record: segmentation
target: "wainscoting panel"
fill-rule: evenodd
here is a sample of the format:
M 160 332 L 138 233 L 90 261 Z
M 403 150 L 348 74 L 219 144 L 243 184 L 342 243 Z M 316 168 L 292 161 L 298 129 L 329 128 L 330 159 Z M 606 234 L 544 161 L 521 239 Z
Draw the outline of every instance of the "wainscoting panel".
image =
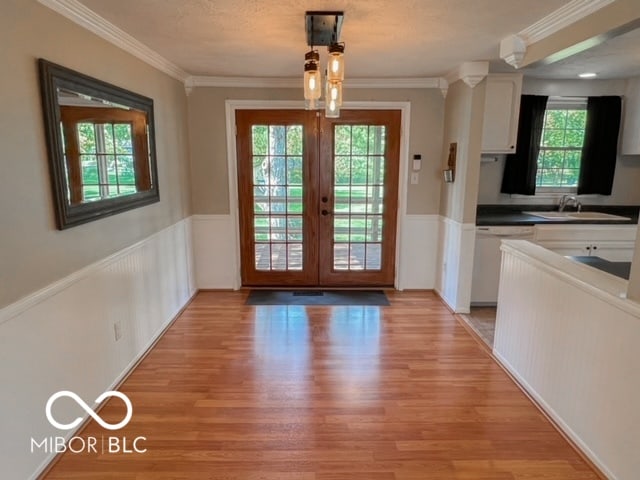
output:
M 457 313 L 469 313 L 470 309 L 472 270 L 475 240 L 475 225 L 459 223 L 447 217 L 440 216 L 436 286 L 436 290 L 444 301 Z
M 640 342 L 640 305 L 624 298 L 626 281 L 572 261 L 529 242 L 512 240 L 504 244 L 495 338 L 494 354 L 566 433 L 610 479 L 636 479 L 640 468 L 640 434 L 640 377 L 638 373 L 638 346 Z
M 435 284 L 438 241 L 439 215 L 405 215 L 403 219 L 398 258 L 398 275 L 397 288 L 401 290 L 408 289 L 435 289 Z
M 0 461 L 3 478 L 20 479 L 35 478 L 55 456 L 36 448 L 31 454 L 31 437 L 39 442 L 44 438 L 54 436 L 69 436 L 73 433 L 55 429 L 45 418 L 45 405 L 51 395 L 61 390 L 73 391 L 92 407 L 99 395 L 116 385 L 149 347 L 196 291 L 192 265 L 190 219 L 185 219 L 101 261 L 87 267 L 0 311 L 0 381 L 3 393 L 0 397 L 0 410 L 2 414 L 2 436 L 0 440 Z M 56 415 L 71 420 L 83 412 L 74 402 L 56 402 Z
M 192 219 L 193 227 L 193 238 L 194 260 L 196 283 L 199 289 L 238 289 L 241 283 L 240 276 L 239 253 L 237 225 L 235 225 L 231 215 L 193 215 Z

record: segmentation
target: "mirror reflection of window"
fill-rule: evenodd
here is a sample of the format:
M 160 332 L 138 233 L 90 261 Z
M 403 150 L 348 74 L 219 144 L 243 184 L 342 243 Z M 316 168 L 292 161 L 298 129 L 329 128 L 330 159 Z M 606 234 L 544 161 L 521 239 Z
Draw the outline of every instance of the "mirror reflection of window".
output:
M 150 189 L 151 185 L 146 124 L 147 120 L 145 112 L 123 108 L 106 102 L 78 96 L 72 101 L 68 91 L 59 97 L 64 104 L 60 106 L 61 125 L 64 143 L 65 168 L 68 180 L 67 198 L 71 204 L 76 204 L 132 194 Z

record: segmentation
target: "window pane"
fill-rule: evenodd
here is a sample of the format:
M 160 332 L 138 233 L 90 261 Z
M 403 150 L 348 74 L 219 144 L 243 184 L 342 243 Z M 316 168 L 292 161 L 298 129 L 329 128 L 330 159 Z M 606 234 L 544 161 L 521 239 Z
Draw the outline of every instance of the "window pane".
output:
M 115 145 L 116 153 L 121 154 L 131 154 L 133 150 L 132 149 L 132 141 L 131 124 L 115 124 L 114 127 Z
M 352 127 L 351 152 L 354 155 L 366 155 L 368 152 L 368 127 L 365 125 L 357 125 Z
M 291 157 L 287 159 L 287 183 L 290 185 L 302 185 L 303 176 L 302 157 Z
M 302 125 L 292 125 L 287 127 L 287 155 L 302 155 L 303 151 L 302 140 Z
M 564 155 L 564 151 L 547 151 L 545 154 L 544 164 L 544 168 L 550 169 L 551 168 L 560 169 L 563 167 Z
M 577 129 L 584 130 L 586 123 L 586 110 L 571 110 L 567 112 L 567 120 L 566 127 L 569 129 Z
M 380 155 L 384 154 L 385 148 L 385 126 L 369 126 L 369 143 L 368 150 L 370 155 Z
M 81 123 L 77 125 L 78 130 L 79 144 L 80 153 L 96 153 L 95 139 L 94 125 L 90 123 Z
M 345 125 L 337 125 L 334 130 L 335 134 L 335 155 L 351 155 L 351 126 Z
M 117 158 L 117 168 L 119 181 L 120 185 L 135 185 L 135 174 L 132 155 L 119 155 Z
M 580 169 L 581 151 L 584 140 L 584 132 L 586 121 L 586 110 L 582 109 L 558 110 L 548 110 L 545 114 L 545 121 L 540 145 L 541 149 L 537 161 L 538 170 L 536 181 L 536 186 L 549 187 L 575 187 L 578 181 Z
M 267 126 L 263 125 L 256 125 L 252 127 L 252 151 L 253 155 L 268 155 L 268 133 Z
M 580 167 L 581 155 L 581 151 L 567 151 L 565 158 L 565 167 L 572 169 L 579 169 Z
M 269 153 L 272 155 L 284 155 L 286 148 L 286 130 L 285 126 L 281 126 L 271 125 L 269 128 Z
M 356 184 L 363 185 L 367 183 L 367 157 L 355 156 L 351 158 L 351 166 L 352 184 Z
M 575 169 L 565 169 L 563 172 L 562 183 L 566 186 L 577 186 L 579 174 L 579 170 Z
M 562 147 L 564 139 L 564 130 L 552 129 L 547 130 L 545 129 L 543 133 L 542 140 L 542 146 L 547 147 Z
M 95 155 L 81 155 L 82 175 L 82 183 L 85 185 L 97 185 L 99 182 L 98 178 L 97 159 Z
M 547 110 L 545 118 L 545 128 L 554 129 L 564 129 L 566 124 L 566 110 Z
M 340 185 L 349 184 L 351 180 L 351 172 L 350 157 L 346 156 L 336 156 L 334 160 L 334 170 L 335 184 Z
M 564 146 L 569 147 L 576 147 L 580 148 L 583 144 L 584 134 L 584 130 L 567 130 L 565 136 L 565 142 Z

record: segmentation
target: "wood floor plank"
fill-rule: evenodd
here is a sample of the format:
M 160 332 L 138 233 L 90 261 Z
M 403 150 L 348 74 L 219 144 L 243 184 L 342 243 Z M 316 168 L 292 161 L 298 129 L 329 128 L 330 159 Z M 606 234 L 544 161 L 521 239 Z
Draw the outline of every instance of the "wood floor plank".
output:
M 193 480 L 439 480 L 598 479 L 596 475 L 432 292 L 389 292 L 391 307 L 245 306 L 246 292 L 201 292 L 119 389 L 130 397 L 134 410 L 131 422 L 119 432 L 107 432 L 92 421 L 79 436 L 145 437 L 146 453 L 65 453 L 47 474 L 46 479 Z M 121 401 L 109 401 L 99 415 L 116 424 L 125 413 Z

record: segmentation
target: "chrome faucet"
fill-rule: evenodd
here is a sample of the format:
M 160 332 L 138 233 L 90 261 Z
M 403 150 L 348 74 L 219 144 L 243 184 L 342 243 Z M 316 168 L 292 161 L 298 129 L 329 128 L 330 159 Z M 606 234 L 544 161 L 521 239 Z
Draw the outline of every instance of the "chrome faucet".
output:
M 566 194 L 561 197 L 559 204 L 558 210 L 559 212 L 563 212 L 566 207 L 571 203 L 572 203 L 574 207 L 576 207 L 578 212 L 580 212 L 582 207 L 582 205 L 575 196 L 571 195 L 566 195 Z

